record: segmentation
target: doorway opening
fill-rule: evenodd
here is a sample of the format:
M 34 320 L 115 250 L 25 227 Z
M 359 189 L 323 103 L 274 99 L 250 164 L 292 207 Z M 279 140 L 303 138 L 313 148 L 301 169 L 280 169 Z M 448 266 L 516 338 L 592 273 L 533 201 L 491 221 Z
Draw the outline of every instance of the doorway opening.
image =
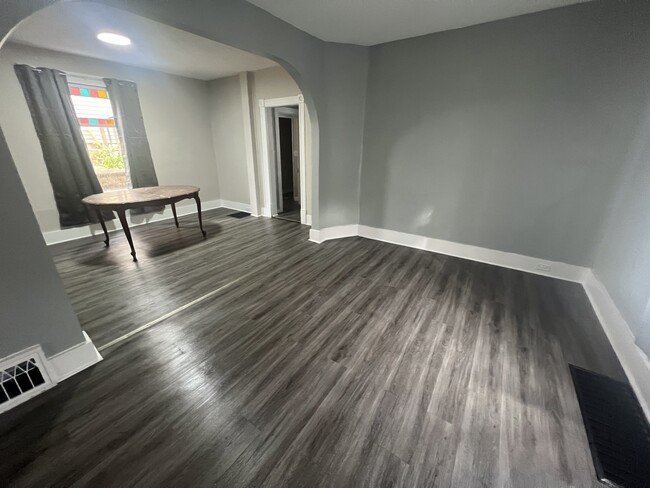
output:
M 280 107 L 273 109 L 274 113 L 276 157 L 276 177 L 277 217 L 282 219 L 300 222 L 300 180 L 299 135 L 299 115 L 297 107 Z
M 305 113 L 303 97 L 301 95 L 294 97 L 259 100 L 262 132 L 262 162 L 264 186 L 263 208 L 269 216 L 309 225 L 306 209 L 305 138 Z
M 30 16 L 13 31 L 0 50 L 3 89 L 0 99 L 0 119 L 19 177 L 40 225 L 41 235 L 50 248 L 62 281 L 78 314 L 80 325 L 101 351 L 132 335 L 184 308 L 223 286 L 223 277 L 178 287 L 178 279 L 161 282 L 154 271 L 182 259 L 212 260 L 232 269 L 234 277 L 248 272 L 246 260 L 230 260 L 218 251 L 233 242 L 240 230 L 254 227 L 253 218 L 232 219 L 233 211 L 259 217 L 261 196 L 265 194 L 261 152 L 261 126 L 256 99 L 287 96 L 276 105 L 290 107 L 282 118 L 294 119 L 290 145 L 299 144 L 298 152 L 310 154 L 311 136 L 305 146 L 303 119 L 312 128 L 297 81 L 275 61 L 118 9 L 89 2 L 59 2 Z M 99 181 L 90 192 L 78 192 L 62 203 L 77 202 L 83 197 L 114 190 L 128 193 L 133 169 L 149 161 L 158 182 L 141 186 L 200 186 L 202 218 L 207 238 L 199 231 L 196 202 L 189 198 L 161 209 L 158 204 L 138 213 L 125 212 L 126 226 L 121 218 L 103 222 L 108 232 L 117 231 L 109 240 L 102 225 L 84 214 L 76 222 L 63 222 L 47 162 L 52 160 L 57 184 L 76 191 L 77 173 Z M 74 148 L 45 155 L 20 78 L 14 73 L 16 64 L 31 72 L 52 72 L 52 80 L 66 79 L 57 84 L 58 116 L 66 121 L 56 126 L 76 133 Z M 141 114 L 128 119 L 143 122 L 147 130 L 130 126 L 130 145 L 121 134 L 127 130 L 114 93 L 108 93 L 109 81 L 130 86 L 128 107 L 139 107 Z M 126 33 L 134 40 L 129 48 L 111 47 L 97 39 L 96 32 L 108 28 Z M 289 174 L 296 185 L 280 203 L 281 213 L 296 201 L 298 213 L 312 210 L 299 200 L 305 196 L 300 177 Z M 68 154 L 80 155 L 81 164 L 70 168 Z M 138 251 L 141 266 L 133 263 L 131 243 Z M 147 298 L 153 294 L 166 297 L 153 305 Z M 211 62 L 196 62 L 196 51 Z M 98 296 L 103 298 L 88 312 L 88 303 L 95 303 Z M 70 142 L 62 129 L 58 140 Z M 306 160 L 299 154 L 298 165 Z M 300 234 L 306 240 L 308 231 Z

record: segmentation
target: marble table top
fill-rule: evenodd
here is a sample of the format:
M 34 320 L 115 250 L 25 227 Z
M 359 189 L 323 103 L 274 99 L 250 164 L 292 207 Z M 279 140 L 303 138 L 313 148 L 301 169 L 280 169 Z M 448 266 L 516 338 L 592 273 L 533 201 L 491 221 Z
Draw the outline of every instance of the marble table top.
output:
M 128 205 L 145 203 L 186 196 L 198 193 L 200 189 L 196 186 L 184 185 L 167 185 L 163 186 L 147 187 L 122 190 L 112 191 L 91 195 L 81 200 L 86 204 L 98 206 L 109 205 Z

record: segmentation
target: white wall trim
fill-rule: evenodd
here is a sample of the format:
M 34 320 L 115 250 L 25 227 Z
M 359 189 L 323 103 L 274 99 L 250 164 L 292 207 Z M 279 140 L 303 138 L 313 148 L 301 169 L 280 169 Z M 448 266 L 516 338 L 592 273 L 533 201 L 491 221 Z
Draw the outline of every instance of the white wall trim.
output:
M 222 200 L 218 200 L 219 204 L 219 207 L 231 209 L 243 212 L 252 213 L 252 208 L 250 204 L 226 200 L 220 199 Z
M 359 231 L 359 226 L 356 224 L 350 224 L 320 229 L 321 230 L 310 229 L 310 235 L 309 240 L 316 243 L 321 243 L 330 240 L 343 238 L 357 236 Z
M 297 95 L 295 96 L 284 97 L 269 99 L 260 99 L 259 102 L 260 106 L 271 108 L 280 107 L 288 105 L 298 105 L 304 102 L 304 97 L 301 95 Z
M 88 226 L 83 226 L 46 232 L 43 233 L 46 244 L 50 245 L 65 242 L 96 235 L 103 235 L 103 232 L 99 224 L 93 224 Z M 155 222 L 174 218 L 170 207 L 166 206 L 163 212 L 152 215 L 143 220 L 143 216 L 139 215 L 132 219 L 129 215 L 129 226 L 134 227 L 152 222 Z M 177 204 L 177 213 L 179 217 L 196 213 L 196 207 L 194 202 L 179 206 Z M 222 207 L 222 200 L 218 199 L 209 201 L 202 202 L 202 210 L 204 211 Z M 122 229 L 117 218 L 112 221 L 106 222 L 108 231 L 111 232 Z
M 101 355 L 97 350 L 88 335 L 83 331 L 85 341 L 48 358 L 51 368 L 51 373 L 55 382 L 60 382 L 81 371 L 95 364 L 103 359 Z
M 301 211 L 300 216 L 301 220 L 301 224 L 307 224 L 306 219 L 307 199 L 306 190 L 307 186 L 306 175 L 307 175 L 306 168 L 306 132 L 305 109 L 304 97 L 300 94 L 298 103 L 299 115 L 299 148 L 300 198 Z
M 312 216 L 308 214 L 306 214 L 305 217 L 305 225 L 311 226 L 312 224 Z M 301 210 L 302 212 L 302 209 Z
M 317 230 L 311 230 L 309 239 L 315 242 L 323 242 L 327 240 L 353 236 L 354 235 L 380 241 L 457 257 L 546 276 L 582 283 L 585 278 L 588 268 L 537 258 L 438 239 L 362 225 L 345 225 Z
M 376 228 L 363 225 L 359 225 L 359 236 L 381 241 L 434 252 L 513 269 L 575 282 L 583 282 L 588 268 L 528 256 L 449 241 L 384 229 Z
M 650 360 L 636 344 L 634 335 L 605 287 L 590 269 L 583 284 L 588 297 L 609 340 L 648 419 L 650 419 Z

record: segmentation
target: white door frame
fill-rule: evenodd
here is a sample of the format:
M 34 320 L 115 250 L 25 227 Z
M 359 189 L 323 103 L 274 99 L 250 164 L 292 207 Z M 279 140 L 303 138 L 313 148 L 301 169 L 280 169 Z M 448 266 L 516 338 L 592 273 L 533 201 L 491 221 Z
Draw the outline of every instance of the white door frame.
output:
M 260 123 L 262 159 L 262 183 L 263 187 L 262 198 L 262 215 L 270 217 L 277 214 L 276 202 L 275 173 L 275 148 L 274 121 L 270 111 L 274 108 L 288 106 L 298 106 L 300 187 L 300 204 L 301 208 L 300 219 L 302 224 L 306 224 L 306 150 L 305 109 L 304 98 L 301 94 L 296 96 L 271 99 L 260 99 L 258 103 L 260 112 Z

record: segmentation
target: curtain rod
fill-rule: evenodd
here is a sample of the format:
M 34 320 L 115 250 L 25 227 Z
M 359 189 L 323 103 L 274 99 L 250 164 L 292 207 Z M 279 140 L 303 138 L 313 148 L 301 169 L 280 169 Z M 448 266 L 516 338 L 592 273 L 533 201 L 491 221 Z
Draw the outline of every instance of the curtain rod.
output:
M 104 81 L 105 78 L 113 78 L 110 76 L 98 76 L 79 73 L 68 71 L 62 70 L 68 77 L 79 78 L 85 80 L 97 82 L 101 83 L 102 87 L 105 84 Z M 122 81 L 136 84 L 136 82 L 128 79 L 120 79 L 117 81 Z
M 72 71 L 65 70 L 57 68 L 52 68 L 55 70 L 64 73 L 67 77 L 71 77 L 80 79 L 88 81 L 92 81 L 96 83 L 101 83 L 102 87 L 104 84 L 104 78 L 112 78 L 108 76 L 102 76 L 90 75 L 86 73 L 80 73 Z M 26 65 L 35 70 L 39 70 L 43 67 L 37 67 Z M 128 80 L 119 80 L 122 81 L 126 81 L 131 83 L 135 83 L 134 81 L 126 79 Z
M 71 76 L 91 80 L 103 81 L 103 77 L 80 73 L 64 70 L 57 68 L 51 68 L 55 71 L 61 72 L 67 76 Z M 34 70 L 39 72 L 46 67 L 40 66 L 42 67 L 37 67 L 29 65 L 24 65 Z

